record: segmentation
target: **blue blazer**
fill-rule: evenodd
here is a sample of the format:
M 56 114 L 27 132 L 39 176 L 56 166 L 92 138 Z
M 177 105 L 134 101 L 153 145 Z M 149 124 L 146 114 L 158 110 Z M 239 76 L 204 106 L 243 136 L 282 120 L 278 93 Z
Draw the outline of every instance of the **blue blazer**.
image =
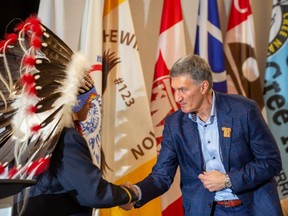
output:
M 44 216 L 59 215 L 63 216 L 70 215 L 92 216 L 92 208 L 106 208 L 128 203 L 131 195 L 133 200 L 137 200 L 136 194 L 130 192 L 130 189 L 125 190 L 121 187 L 111 183 L 102 178 L 101 170 L 93 164 L 88 146 L 84 138 L 73 128 L 65 128 L 62 132 L 61 136 L 52 155 L 49 168 L 44 174 L 39 177 L 37 184 L 30 189 L 30 196 L 23 216 Z M 13 215 L 18 215 L 16 206 L 15 205 Z M 129 197 L 127 190 L 131 193 Z
M 266 124 L 257 105 L 254 101 L 238 95 L 232 95 L 216 93 L 216 109 L 221 150 L 223 158 L 223 163 L 226 171 L 229 175 L 233 186 L 232 190 L 249 210 L 253 216 L 258 216 L 266 215 L 277 216 L 282 215 L 282 212 L 277 191 L 277 184 L 273 177 L 278 175 L 281 170 L 281 160 L 279 150 L 274 138 Z M 198 179 L 198 175 L 202 172 L 204 165 L 197 125 L 184 113 L 180 109 L 166 118 L 163 133 L 163 137 L 161 149 L 157 161 L 150 175 L 140 182 L 137 183 L 142 192 L 142 199 L 134 207 L 139 207 L 167 191 L 172 184 L 178 165 L 180 169 L 181 181 L 180 185 L 182 193 L 183 205 L 185 216 L 204 215 L 210 216 L 215 193 L 211 192 L 204 188 L 202 182 Z M 231 128 L 231 134 L 224 136 L 223 128 Z

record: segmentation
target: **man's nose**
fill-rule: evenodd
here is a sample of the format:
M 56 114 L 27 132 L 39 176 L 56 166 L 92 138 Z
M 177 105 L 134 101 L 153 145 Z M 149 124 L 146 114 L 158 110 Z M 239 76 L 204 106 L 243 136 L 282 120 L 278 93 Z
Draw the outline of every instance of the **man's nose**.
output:
M 174 97 L 175 101 L 179 103 L 180 102 L 184 99 L 183 98 L 180 94 L 176 93 L 175 93 Z

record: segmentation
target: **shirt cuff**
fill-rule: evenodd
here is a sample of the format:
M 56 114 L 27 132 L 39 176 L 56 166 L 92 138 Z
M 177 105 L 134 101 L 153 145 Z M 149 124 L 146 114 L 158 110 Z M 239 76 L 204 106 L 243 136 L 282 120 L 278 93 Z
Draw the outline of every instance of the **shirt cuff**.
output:
M 142 193 L 140 187 L 136 185 L 132 185 L 137 189 L 138 193 L 138 201 L 142 199 Z

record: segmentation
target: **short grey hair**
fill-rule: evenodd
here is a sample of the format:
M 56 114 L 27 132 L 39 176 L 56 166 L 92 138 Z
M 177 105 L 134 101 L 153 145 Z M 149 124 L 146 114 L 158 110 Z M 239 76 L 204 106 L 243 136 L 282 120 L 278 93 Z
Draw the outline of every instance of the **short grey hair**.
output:
M 193 79 L 196 85 L 200 85 L 204 80 L 207 80 L 209 84 L 209 88 L 212 89 L 213 87 L 213 81 L 211 69 L 208 63 L 202 58 L 198 55 L 194 54 L 190 54 L 181 58 L 175 62 L 170 71 L 170 76 L 171 78 L 187 74 Z

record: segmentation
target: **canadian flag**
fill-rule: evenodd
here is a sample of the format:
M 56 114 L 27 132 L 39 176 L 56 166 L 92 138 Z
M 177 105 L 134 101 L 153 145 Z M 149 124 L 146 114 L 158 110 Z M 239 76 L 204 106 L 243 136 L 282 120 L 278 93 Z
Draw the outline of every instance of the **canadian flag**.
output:
M 157 63 L 156 61 L 151 100 L 151 112 L 155 135 L 157 142 L 157 150 L 161 149 L 162 133 L 164 126 L 164 119 L 168 114 L 172 113 L 178 109 L 176 102 L 174 101 L 173 92 L 170 85 L 169 71 L 175 62 L 186 54 L 186 50 L 184 32 L 184 27 L 180 0 L 164 0 L 158 45 L 157 54 Z M 180 189 L 180 176 L 178 171 L 175 176 L 173 184 L 168 192 L 161 196 L 162 215 L 167 216 L 179 216 L 184 215 L 182 204 L 182 197 Z

